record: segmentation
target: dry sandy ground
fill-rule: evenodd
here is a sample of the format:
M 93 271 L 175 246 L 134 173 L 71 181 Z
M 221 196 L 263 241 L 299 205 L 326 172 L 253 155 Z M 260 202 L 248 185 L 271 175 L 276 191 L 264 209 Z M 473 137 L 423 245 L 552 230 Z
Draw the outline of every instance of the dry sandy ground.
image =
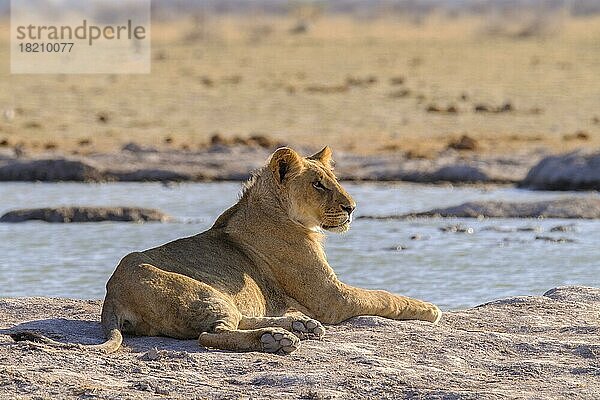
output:
M 104 399 L 193 398 L 273 398 L 290 399 L 356 398 L 516 399 L 596 399 L 600 397 L 600 288 L 563 287 L 551 290 L 544 295 L 508 298 L 461 311 L 447 312 L 437 327 L 421 322 L 393 321 L 375 317 L 360 317 L 338 326 L 329 327 L 324 341 L 307 341 L 290 357 L 253 353 L 240 354 L 202 349 L 193 341 L 180 341 L 163 338 L 126 338 L 124 351 L 108 356 L 89 352 L 32 347 L 26 342 L 15 343 L 7 336 L 0 336 L 0 398 L 100 398 Z M 100 301 L 39 298 L 0 299 L 0 328 L 36 329 L 58 339 L 83 343 L 97 343 L 102 339 L 98 319 Z
M 600 53 L 598 49 L 599 17 L 575 18 L 563 15 L 551 16 L 533 25 L 517 16 L 496 20 L 485 17 L 446 18 L 434 15 L 416 23 L 397 15 L 372 19 L 325 15 L 312 22 L 305 34 L 291 34 L 290 29 L 298 22 L 293 18 L 256 15 L 214 17 L 200 14 L 169 23 L 155 21 L 152 27 L 153 53 L 151 75 L 9 75 L 8 62 L 0 65 L 0 144 L 4 140 L 11 146 L 20 144 L 31 152 L 50 148 L 64 152 L 110 152 L 130 141 L 172 149 L 187 148 L 194 150 L 206 144 L 213 133 L 221 132 L 224 136 L 262 134 L 290 144 L 316 147 L 328 144 L 342 150 L 364 153 L 408 151 L 432 157 L 450 140 L 465 133 L 480 140 L 480 152 L 510 153 L 517 149 L 542 147 L 555 151 L 600 145 L 600 124 L 599 99 Z M 9 60 L 7 21 L 0 23 L 0 60 Z M 475 112 L 476 106 L 483 105 L 492 111 L 510 102 L 507 112 Z

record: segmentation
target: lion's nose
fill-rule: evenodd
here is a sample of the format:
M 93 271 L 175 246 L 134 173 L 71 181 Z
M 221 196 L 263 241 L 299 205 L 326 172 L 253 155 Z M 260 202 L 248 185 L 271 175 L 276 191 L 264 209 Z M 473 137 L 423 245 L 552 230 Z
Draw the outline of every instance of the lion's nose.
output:
M 351 205 L 341 205 L 342 210 L 344 211 L 350 216 L 355 209 L 355 206 Z

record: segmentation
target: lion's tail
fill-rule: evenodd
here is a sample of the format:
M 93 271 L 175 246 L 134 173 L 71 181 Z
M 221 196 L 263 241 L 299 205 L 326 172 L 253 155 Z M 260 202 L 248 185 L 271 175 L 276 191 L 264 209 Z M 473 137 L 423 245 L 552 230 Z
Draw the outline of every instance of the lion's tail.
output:
M 52 347 L 56 347 L 66 349 L 71 349 L 75 348 L 101 351 L 105 353 L 112 353 L 117 351 L 122 344 L 123 338 L 116 315 L 114 313 L 112 307 L 104 307 L 102 314 L 102 322 L 107 340 L 103 343 L 95 345 L 85 345 L 74 343 L 60 342 L 47 337 L 36 332 L 28 331 L 11 332 L 9 335 L 14 341 L 29 341 L 44 344 Z
M 66 349 L 74 349 L 72 348 L 95 350 L 101 351 L 107 353 L 112 353 L 116 351 L 120 348 L 123 339 L 120 330 L 115 328 L 111 329 L 106 341 L 103 343 L 95 345 L 84 345 L 75 343 L 59 342 L 42 335 L 36 332 L 28 331 L 13 332 L 8 335 L 15 341 L 31 341 L 31 342 L 44 344 L 52 347 L 56 347 Z

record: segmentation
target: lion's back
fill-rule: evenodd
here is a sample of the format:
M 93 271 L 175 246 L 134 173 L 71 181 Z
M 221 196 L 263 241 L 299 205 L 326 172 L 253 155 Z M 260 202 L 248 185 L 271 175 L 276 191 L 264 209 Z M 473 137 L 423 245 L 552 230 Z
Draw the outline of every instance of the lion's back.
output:
M 202 282 L 225 294 L 229 295 L 242 309 L 246 306 L 253 310 L 255 305 L 250 304 L 256 300 L 261 304 L 260 309 L 266 307 L 273 310 L 283 307 L 283 293 L 264 267 L 258 266 L 246 254 L 239 245 L 225 234 L 216 230 L 212 229 L 205 232 L 189 237 L 178 239 L 141 252 L 130 253 L 121 262 L 120 267 L 132 266 L 142 264 L 149 264 L 165 271 L 181 274 Z

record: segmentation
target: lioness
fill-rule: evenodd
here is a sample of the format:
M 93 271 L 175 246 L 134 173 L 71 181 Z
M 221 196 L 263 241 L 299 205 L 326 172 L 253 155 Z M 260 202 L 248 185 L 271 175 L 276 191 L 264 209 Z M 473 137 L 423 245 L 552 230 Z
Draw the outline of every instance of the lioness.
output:
M 208 231 L 141 252 L 131 253 L 123 258 L 109 280 L 101 318 L 107 341 L 94 347 L 110 352 L 116 351 L 122 343 L 122 333 L 153 336 L 160 335 L 184 339 L 197 338 L 202 346 L 228 350 L 290 353 L 298 348 L 300 339 L 322 337 L 324 329 L 321 323 L 335 324 L 354 316 L 373 315 L 396 319 L 414 319 L 437 322 L 442 312 L 435 305 L 411 298 L 394 295 L 385 291 L 359 289 L 340 282 L 327 262 L 322 242 L 322 231 L 343 232 L 349 229 L 356 203 L 338 182 L 332 170 L 332 152 L 328 146 L 314 155 L 304 158 L 289 148 L 279 148 L 246 185 L 240 200 L 220 216 Z

